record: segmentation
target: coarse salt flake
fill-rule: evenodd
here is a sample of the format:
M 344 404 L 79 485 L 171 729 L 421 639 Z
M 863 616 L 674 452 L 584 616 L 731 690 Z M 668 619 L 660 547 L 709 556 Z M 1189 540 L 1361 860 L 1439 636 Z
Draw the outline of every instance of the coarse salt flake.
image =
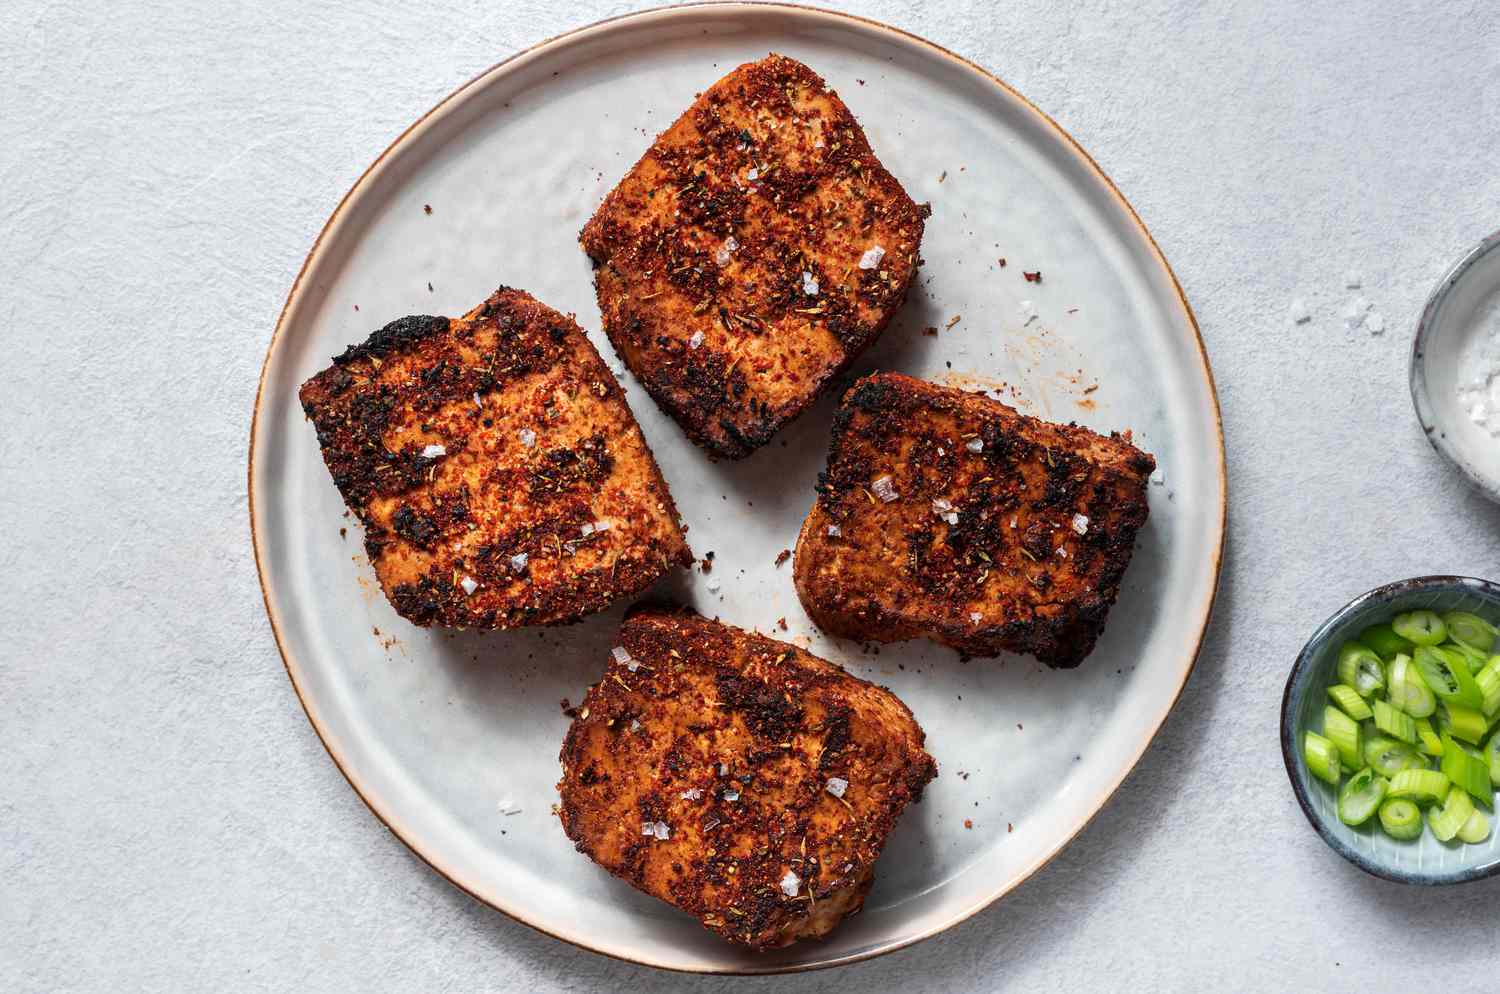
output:
M 969 612 L 969 618 L 971 622 L 976 624 L 981 621 L 982 615 L 978 612 Z
M 524 570 L 527 566 L 529 559 L 528 553 L 518 553 L 509 558 L 510 565 L 513 571 L 518 573 Z
M 694 350 L 698 349 L 703 344 L 704 338 L 704 334 L 700 329 L 691 335 L 688 341 L 688 348 Z
M 534 446 L 536 441 L 536 435 L 534 431 L 528 428 L 524 428 L 519 431 L 518 436 L 520 441 L 523 446 L 529 448 Z
M 780 886 L 783 893 L 789 897 L 795 897 L 798 893 L 800 887 L 801 881 L 800 877 L 789 868 L 780 882 Z
M 871 270 L 877 268 L 880 264 L 885 254 L 885 249 L 881 246 L 877 244 L 866 250 L 862 255 L 859 261 L 859 268 L 863 270 Z
M 472 595 L 479 585 L 472 577 L 464 576 L 460 584 L 466 595 Z
M 842 778 L 836 777 L 832 777 L 827 780 L 826 788 L 827 792 L 836 797 L 842 798 L 848 787 L 848 781 Z
M 629 726 L 629 732 L 634 733 L 639 732 L 641 727 L 639 720 L 633 717 Z
M 1086 534 L 1088 530 L 1090 519 L 1086 515 L 1079 513 L 1075 513 L 1072 518 L 1071 523 L 1073 530 L 1080 536 Z
M 965 446 L 968 451 L 975 453 L 982 451 L 984 446 L 982 440 L 977 437 L 968 439 L 965 443 Z
M 888 503 L 898 500 L 899 494 L 894 487 L 891 475 L 885 474 L 872 481 L 871 488 L 873 492 L 881 501 Z
M 755 167 L 751 167 L 746 174 L 746 180 L 752 182 L 756 181 L 759 177 L 759 170 Z
M 737 801 L 740 797 L 740 791 L 736 788 L 732 787 L 725 790 L 721 795 L 723 800 L 727 802 L 732 802 Z
M 1303 324 L 1309 322 L 1311 318 L 1311 314 L 1307 304 L 1302 298 L 1295 298 L 1290 302 L 1289 309 L 1289 317 L 1293 324 Z
M 1362 286 L 1362 276 L 1358 271 L 1350 270 L 1345 273 L 1344 281 L 1346 288 L 1357 289 Z
M 698 788 L 691 788 L 680 793 L 682 799 L 693 801 L 699 800 L 702 796 L 702 791 Z
M 826 530 L 826 534 L 831 537 L 838 537 L 842 535 L 842 531 L 839 525 L 835 524 L 829 524 Z
M 650 836 L 662 841 L 664 841 L 670 838 L 670 827 L 664 822 L 660 821 L 643 823 L 641 832 L 642 836 Z
M 1019 305 L 1019 309 L 1023 320 L 1023 326 L 1028 325 L 1037 319 L 1039 315 L 1036 305 L 1031 300 L 1022 300 Z
M 482 409 L 483 403 L 481 396 L 477 391 L 473 395 L 473 399 L 476 406 Z
M 503 815 L 508 816 L 512 816 L 521 812 L 522 808 L 515 802 L 512 796 L 507 795 L 497 803 L 497 810 Z
M 427 459 L 435 459 L 446 455 L 446 447 L 440 444 L 428 444 L 422 451 L 422 458 Z
M 825 141 L 821 138 L 816 139 L 813 145 L 814 149 L 822 149 L 826 147 Z
M 1152 484 L 1159 486 L 1164 484 L 1164 474 L 1159 468 L 1151 473 L 1149 479 Z
M 626 664 L 632 661 L 632 655 L 622 646 L 616 646 L 611 649 L 611 654 L 617 663 Z
M 717 250 L 715 254 L 715 260 L 718 265 L 723 266 L 727 265 L 732 257 L 732 253 L 738 249 L 739 245 L 734 236 L 729 236 L 725 241 Z
M 811 296 L 816 296 L 819 291 L 819 284 L 810 271 L 803 270 L 801 275 L 802 277 L 802 289 L 805 294 Z
M 714 576 L 709 579 L 706 584 L 707 589 L 711 592 L 718 592 L 721 588 L 721 583 L 718 577 Z
M 1382 314 L 1376 311 L 1372 311 L 1366 316 L 1364 324 L 1366 329 L 1372 335 L 1382 335 L 1385 329 L 1385 320 Z

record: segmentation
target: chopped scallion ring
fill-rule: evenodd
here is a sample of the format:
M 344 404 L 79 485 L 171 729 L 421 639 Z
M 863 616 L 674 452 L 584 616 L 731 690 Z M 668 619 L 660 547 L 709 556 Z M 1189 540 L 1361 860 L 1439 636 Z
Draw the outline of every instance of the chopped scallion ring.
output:
M 1337 808 L 1338 816 L 1343 823 L 1352 826 L 1360 825 L 1376 812 L 1384 798 L 1389 785 L 1387 780 L 1367 767 L 1350 778 L 1339 792 Z
M 1442 751 L 1441 740 L 1430 719 L 1425 717 L 1415 720 L 1418 736 L 1418 747 L 1423 754 L 1436 757 L 1441 755 Z
M 1362 742 L 1360 726 L 1355 720 L 1336 708 L 1329 706 L 1325 708 L 1323 735 L 1333 742 L 1338 751 L 1343 764 L 1351 770 L 1358 770 L 1363 764 Z
M 1337 669 L 1341 682 L 1354 688 L 1362 697 L 1370 698 L 1385 686 L 1384 668 L 1379 656 L 1372 649 L 1355 642 L 1347 642 L 1340 648 Z
M 1331 741 L 1316 733 L 1309 731 L 1304 735 L 1304 757 L 1310 772 L 1316 777 L 1332 785 L 1337 786 L 1340 778 L 1340 761 L 1337 748 Z
M 1457 837 L 1462 841 L 1469 844 L 1478 844 L 1483 842 L 1488 838 L 1490 830 L 1490 821 L 1484 813 L 1475 809 L 1462 827 L 1458 830 Z
M 1409 654 L 1414 648 L 1414 643 L 1396 633 L 1388 623 L 1369 627 L 1360 633 L 1357 640 L 1374 651 L 1385 661 L 1401 653 Z
M 1480 752 L 1456 740 L 1450 735 L 1445 734 L 1442 739 L 1443 751 L 1440 766 L 1442 773 L 1448 777 L 1452 783 L 1489 808 L 1494 808 L 1493 788 L 1490 781 L 1488 765 Z
M 1371 718 L 1373 713 L 1369 705 L 1351 686 L 1344 684 L 1337 684 L 1327 688 L 1328 695 L 1339 708 L 1351 718 L 1357 721 L 1363 721 Z M 1497 685 L 1500 685 L 1500 676 L 1497 676 Z
M 1500 787 L 1500 730 L 1491 736 L 1485 751 L 1488 762 L 1489 775 L 1492 785 Z
M 1377 699 L 1373 704 L 1373 713 L 1376 726 L 1379 730 L 1404 742 L 1414 744 L 1417 740 L 1416 726 L 1412 717 L 1398 710 L 1385 701 Z
M 1471 613 L 1454 611 L 1442 615 L 1448 638 L 1455 642 L 1472 648 L 1483 654 L 1488 654 L 1494 646 L 1497 636 L 1500 632 L 1495 625 Z
M 1412 769 L 1401 771 L 1390 778 L 1388 796 L 1408 799 L 1420 804 L 1436 803 L 1445 797 L 1451 785 L 1447 777 L 1440 772 L 1428 769 Z
M 1406 769 L 1426 768 L 1426 762 L 1412 746 L 1383 735 L 1373 735 L 1366 739 L 1363 750 L 1364 762 L 1381 775 L 1388 778 Z
M 1415 668 L 1423 680 L 1438 698 L 1476 709 L 1483 703 L 1483 697 L 1468 668 L 1467 663 L 1461 656 L 1453 656 L 1436 647 L 1419 646 L 1413 657 Z
M 1422 833 L 1422 818 L 1419 808 L 1409 800 L 1398 798 L 1392 798 L 1384 801 L 1379 809 L 1379 819 L 1383 830 L 1391 837 L 1398 840 L 1409 840 L 1417 838 Z
M 1404 654 L 1399 654 L 1391 660 L 1388 687 L 1388 699 L 1394 707 L 1415 718 L 1423 718 L 1432 714 L 1436 707 L 1436 697 L 1415 667 L 1412 658 Z
M 1455 838 L 1458 832 L 1464 825 L 1475 810 L 1472 799 L 1465 791 L 1455 786 L 1450 789 L 1442 803 L 1429 809 L 1427 815 L 1428 826 L 1439 841 L 1448 842 Z
M 1440 702 L 1437 712 L 1438 728 L 1448 732 L 1454 737 L 1473 744 L 1481 742 L 1487 728 L 1487 721 L 1482 711 L 1452 702 Z
M 1392 630 L 1399 636 L 1419 646 L 1434 646 L 1442 643 L 1447 635 L 1445 624 L 1439 615 L 1429 610 L 1416 610 L 1397 615 L 1391 622 Z

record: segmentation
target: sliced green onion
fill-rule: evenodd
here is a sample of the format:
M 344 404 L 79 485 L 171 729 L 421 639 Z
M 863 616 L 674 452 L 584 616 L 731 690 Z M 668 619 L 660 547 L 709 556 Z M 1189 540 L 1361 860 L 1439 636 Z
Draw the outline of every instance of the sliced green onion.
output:
M 1486 654 L 1463 644 L 1450 641 L 1436 648 L 1458 663 L 1462 665 L 1473 675 L 1483 668 L 1488 658 Z
M 1391 797 L 1408 799 L 1420 804 L 1435 803 L 1443 799 L 1447 794 L 1451 785 L 1446 775 L 1438 771 L 1426 769 L 1411 769 L 1399 772 L 1391 778 L 1387 794 Z
M 1384 667 L 1378 655 L 1367 647 L 1355 642 L 1346 642 L 1340 647 L 1337 670 L 1341 682 L 1354 688 L 1361 696 L 1369 698 L 1385 686 Z
M 1438 698 L 1477 709 L 1483 703 L 1483 696 L 1468 669 L 1466 662 L 1459 658 L 1452 657 L 1438 648 L 1419 646 L 1414 655 L 1413 660 L 1417 671 L 1428 686 Z
M 1439 730 L 1448 732 L 1454 737 L 1473 744 L 1481 743 L 1488 725 L 1486 718 L 1480 710 L 1452 702 L 1440 702 L 1437 712 Z
M 1358 770 L 1363 764 L 1362 741 L 1360 726 L 1355 720 L 1336 708 L 1327 705 L 1324 715 L 1323 735 L 1334 743 L 1345 766 L 1352 770 Z
M 1431 646 L 1441 644 L 1447 636 L 1445 624 L 1439 615 L 1429 610 L 1416 610 L 1397 615 L 1392 621 L 1391 625 L 1396 634 L 1419 646 Z
M 1461 788 L 1487 807 L 1493 808 L 1493 788 L 1490 781 L 1488 765 L 1479 750 L 1471 748 L 1445 734 L 1443 738 L 1443 752 L 1440 765 L 1441 771 L 1456 786 Z
M 1357 640 L 1374 651 L 1383 659 L 1388 660 L 1399 653 L 1410 653 L 1415 646 L 1412 642 L 1397 634 L 1389 624 L 1382 624 L 1368 627 L 1360 633 Z
M 1481 710 L 1487 718 L 1493 718 L 1496 714 L 1500 714 L 1500 668 L 1493 665 L 1487 665 L 1474 675 L 1475 683 L 1479 688 L 1483 697 Z M 1330 695 L 1335 688 L 1330 688 Z M 1340 700 L 1335 698 L 1336 703 Z
M 1412 717 L 1398 710 L 1385 701 L 1377 699 L 1373 703 L 1373 713 L 1376 726 L 1380 731 L 1408 743 L 1415 743 L 1417 739 L 1416 727 Z M 1327 726 L 1325 714 L 1325 731 Z
M 1372 816 L 1383 800 L 1389 785 L 1387 780 L 1367 767 L 1348 780 L 1339 792 L 1337 808 L 1340 820 L 1347 825 L 1354 826 L 1360 825 Z
M 1485 750 L 1488 762 L 1489 775 L 1493 786 L 1500 787 L 1500 732 L 1496 732 L 1491 737 Z
M 1405 769 L 1426 768 L 1426 762 L 1412 746 L 1389 737 L 1379 734 L 1366 738 L 1363 748 L 1363 756 L 1366 764 L 1381 775 L 1388 778 Z
M 1471 613 L 1453 611 L 1441 616 L 1447 630 L 1447 637 L 1456 642 L 1473 648 L 1482 653 L 1489 653 L 1494 645 L 1498 631 L 1495 625 Z
M 1330 740 L 1309 730 L 1304 737 L 1304 757 L 1310 772 L 1318 778 L 1337 787 L 1340 777 L 1340 761 L 1338 749 Z
M 1391 661 L 1388 694 L 1389 701 L 1392 705 L 1415 718 L 1422 718 L 1432 714 L 1436 706 L 1435 696 L 1415 667 L 1412 658 L 1404 654 L 1399 654 Z
M 1442 803 L 1429 809 L 1427 816 L 1428 824 L 1434 835 L 1440 842 L 1449 842 L 1454 838 L 1475 810 L 1472 800 L 1466 792 L 1454 786 L 1449 791 Z
M 1418 747 L 1423 754 L 1431 756 L 1440 756 L 1442 752 L 1441 740 L 1430 719 L 1425 717 L 1415 720 L 1418 736 Z
M 1409 840 L 1417 838 L 1422 833 L 1422 820 L 1420 810 L 1412 801 L 1401 798 L 1388 798 L 1379 807 L 1379 819 L 1383 830 L 1391 837 L 1398 840 Z
M 1362 721 L 1372 717 L 1371 709 L 1364 699 L 1352 687 L 1345 684 L 1336 684 L 1327 689 L 1328 695 L 1343 712 L 1356 721 Z M 1497 681 L 1500 681 L 1500 675 L 1497 675 Z
M 1469 844 L 1476 844 L 1484 842 L 1489 837 L 1490 825 L 1488 817 L 1476 808 L 1457 833 L 1457 837 L 1462 841 Z

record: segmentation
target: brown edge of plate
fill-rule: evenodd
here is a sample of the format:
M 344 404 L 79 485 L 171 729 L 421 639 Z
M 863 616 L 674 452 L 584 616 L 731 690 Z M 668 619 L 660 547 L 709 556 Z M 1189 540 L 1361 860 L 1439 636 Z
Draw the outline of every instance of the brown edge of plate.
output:
M 1092 821 L 1143 757 L 1178 701 L 1195 666 L 1211 618 L 1221 576 L 1226 533 L 1228 488 L 1222 416 L 1216 386 L 1196 317 L 1171 266 L 1137 212 L 1088 152 L 1058 123 L 1003 80 L 969 60 L 923 37 L 860 15 L 770 0 L 738 0 L 732 3 L 699 1 L 645 9 L 610 17 L 560 33 L 517 52 L 466 81 L 401 132 L 360 175 L 324 223 L 299 270 L 276 322 L 258 383 L 250 433 L 247 487 L 252 541 L 263 601 L 276 643 L 299 702 L 333 762 L 374 816 L 419 859 L 466 895 L 520 923 L 578 948 L 635 964 L 679 972 L 730 975 L 754 975 L 796 973 L 848 965 L 906 948 L 968 920 L 1026 881 L 1048 863 Z M 547 929 L 484 898 L 428 856 L 403 831 L 393 818 L 380 810 L 329 743 L 317 715 L 304 694 L 297 669 L 284 644 L 263 568 L 254 497 L 255 449 L 266 376 L 288 314 L 315 256 L 346 205 L 378 166 L 424 122 L 476 84 L 520 58 L 619 22 L 661 16 L 675 11 L 721 9 L 726 13 L 760 9 L 854 24 L 885 33 L 939 55 L 1000 89 L 1051 129 L 1077 155 L 1127 213 L 1165 273 L 1193 332 L 1213 408 L 1218 444 L 1219 517 L 1217 546 L 1213 550 L 1214 581 L 1203 611 L 1196 642 L 1171 701 L 1157 718 L 1155 728 L 1117 779 L 1102 793 L 1090 814 L 1011 883 L 926 931 L 888 945 L 824 962 L 801 964 L 775 964 L 763 969 L 735 968 L 696 970 L 605 951 Z

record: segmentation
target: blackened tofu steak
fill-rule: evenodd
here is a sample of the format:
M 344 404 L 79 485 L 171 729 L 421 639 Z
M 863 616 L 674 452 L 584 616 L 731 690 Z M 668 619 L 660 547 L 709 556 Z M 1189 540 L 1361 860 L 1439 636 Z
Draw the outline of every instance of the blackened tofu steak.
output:
M 700 446 L 721 457 L 740 458 L 767 442 L 778 429 L 808 406 L 821 389 L 876 339 L 904 299 L 917 261 L 927 208 L 915 204 L 878 160 L 848 108 L 815 72 L 794 60 L 774 54 L 741 66 L 708 89 L 662 134 L 601 205 L 581 233 L 581 244 L 596 265 L 595 282 L 606 333 L 622 358 L 654 398 Z
M 343 353 L 299 390 L 303 409 L 315 426 L 325 462 L 346 503 L 365 525 L 365 547 L 384 591 L 399 614 L 416 624 L 493 629 L 569 622 L 642 590 L 670 569 L 693 563 L 668 489 L 614 378 L 578 325 L 519 290 L 503 288 L 462 318 L 412 316 L 393 322 Z
M 631 885 L 693 915 L 723 938 L 760 950 L 824 935 L 860 908 L 873 880 L 873 866 L 898 816 L 936 774 L 936 764 L 923 748 L 924 735 L 911 713 L 896 696 L 798 648 L 686 612 L 647 608 L 627 616 L 603 678 L 590 689 L 562 746 L 561 820 L 579 850 Z
M 1028 417 L 997 401 L 889 372 L 862 378 L 847 393 L 836 415 L 828 464 L 818 486 L 818 496 L 798 535 L 793 582 L 811 619 L 828 634 L 882 643 L 924 636 L 976 657 L 1008 651 L 1029 653 L 1053 667 L 1075 667 L 1094 647 L 1130 559 L 1137 531 L 1147 521 L 1147 481 L 1156 463 L 1121 434 L 1102 436 L 1076 425 L 1059 425 Z

